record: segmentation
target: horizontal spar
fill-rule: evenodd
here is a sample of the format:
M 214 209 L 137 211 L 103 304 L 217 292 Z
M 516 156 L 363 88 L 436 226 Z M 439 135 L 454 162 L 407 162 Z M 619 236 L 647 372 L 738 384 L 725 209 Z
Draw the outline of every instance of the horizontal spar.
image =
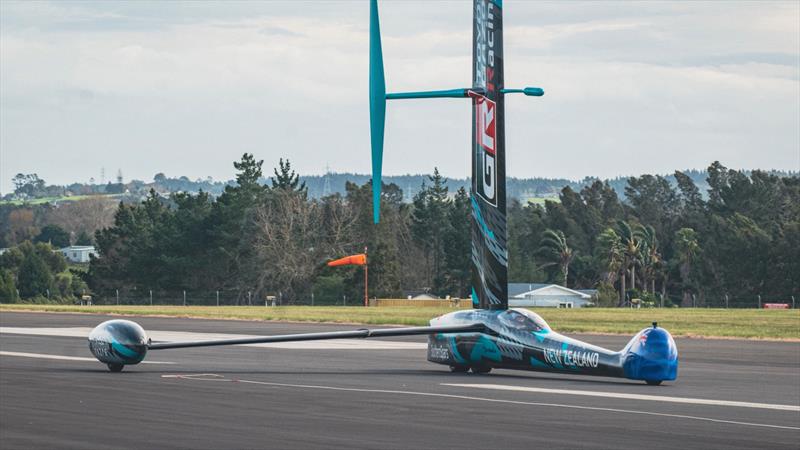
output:
M 387 337 L 410 335 L 423 335 L 439 333 L 480 332 L 486 329 L 482 324 L 471 324 L 459 326 L 418 327 L 383 329 L 363 329 L 348 331 L 344 331 L 265 336 L 261 337 L 185 342 L 172 342 L 149 344 L 147 349 L 152 350 L 196 347 L 266 343 L 298 341 L 356 338 Z

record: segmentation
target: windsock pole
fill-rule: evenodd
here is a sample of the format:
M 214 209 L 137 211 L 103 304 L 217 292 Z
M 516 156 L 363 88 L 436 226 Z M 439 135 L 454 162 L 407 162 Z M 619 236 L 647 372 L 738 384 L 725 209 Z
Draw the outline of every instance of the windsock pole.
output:
M 364 266 L 365 287 L 364 298 L 364 306 L 367 307 L 369 306 L 368 299 L 368 258 Z M 365 256 L 367 253 L 367 247 L 365 246 L 364 251 Z

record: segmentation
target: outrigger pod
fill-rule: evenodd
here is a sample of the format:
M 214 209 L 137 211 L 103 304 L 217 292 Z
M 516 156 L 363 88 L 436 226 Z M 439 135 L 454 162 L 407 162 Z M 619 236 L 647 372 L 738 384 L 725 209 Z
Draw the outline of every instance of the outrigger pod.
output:
M 372 329 L 191 342 L 151 342 L 139 324 L 125 320 L 113 320 L 102 323 L 90 333 L 89 342 L 90 351 L 113 372 L 121 371 L 125 365 L 135 365 L 142 361 L 149 350 L 348 338 L 368 338 L 413 335 L 428 335 L 428 361 L 446 365 L 454 372 L 486 373 L 495 368 L 606 376 L 643 380 L 652 385 L 677 378 L 678 354 L 672 335 L 655 324 L 637 333 L 623 349 L 615 352 L 556 333 L 537 314 L 525 309 L 508 309 L 506 227 L 504 119 L 504 95 L 515 93 L 539 97 L 545 92 L 539 88 L 508 89 L 503 85 L 502 5 L 500 0 L 474 0 L 473 55 L 473 82 L 471 87 L 427 92 L 386 93 L 377 6 L 376 0 L 370 0 L 370 124 L 372 152 L 374 222 L 379 222 L 383 146 L 386 100 L 433 98 L 468 98 L 472 100 L 473 114 L 471 203 L 472 207 L 472 310 L 457 311 L 432 319 L 428 327 Z

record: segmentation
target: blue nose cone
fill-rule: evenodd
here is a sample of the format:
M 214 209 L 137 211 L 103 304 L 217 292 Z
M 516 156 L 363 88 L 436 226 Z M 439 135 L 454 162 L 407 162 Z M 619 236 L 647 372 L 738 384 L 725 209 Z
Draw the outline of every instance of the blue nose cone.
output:
M 644 329 L 634 337 L 623 352 L 623 366 L 625 377 L 631 379 L 644 380 L 650 383 L 654 383 L 666 380 L 673 380 L 677 379 L 678 359 L 677 348 L 673 339 L 669 332 L 662 328 L 653 328 Z

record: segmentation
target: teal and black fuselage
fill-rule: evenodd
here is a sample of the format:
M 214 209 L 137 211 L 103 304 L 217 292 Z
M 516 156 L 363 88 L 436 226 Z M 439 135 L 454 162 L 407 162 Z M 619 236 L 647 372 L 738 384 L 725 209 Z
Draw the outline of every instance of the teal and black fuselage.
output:
M 674 341 L 668 331 L 655 326 L 639 331 L 621 351 L 612 351 L 553 332 L 543 319 L 531 311 L 516 308 L 505 310 L 475 310 L 457 311 L 431 320 L 431 327 L 456 326 L 479 322 L 485 327 L 483 331 L 467 333 L 437 333 L 429 335 L 427 359 L 432 362 L 448 365 L 455 371 L 465 371 L 469 369 L 478 372 L 484 372 L 492 368 L 540 371 L 616 377 L 647 381 L 653 383 L 675 379 L 677 375 L 678 357 Z

